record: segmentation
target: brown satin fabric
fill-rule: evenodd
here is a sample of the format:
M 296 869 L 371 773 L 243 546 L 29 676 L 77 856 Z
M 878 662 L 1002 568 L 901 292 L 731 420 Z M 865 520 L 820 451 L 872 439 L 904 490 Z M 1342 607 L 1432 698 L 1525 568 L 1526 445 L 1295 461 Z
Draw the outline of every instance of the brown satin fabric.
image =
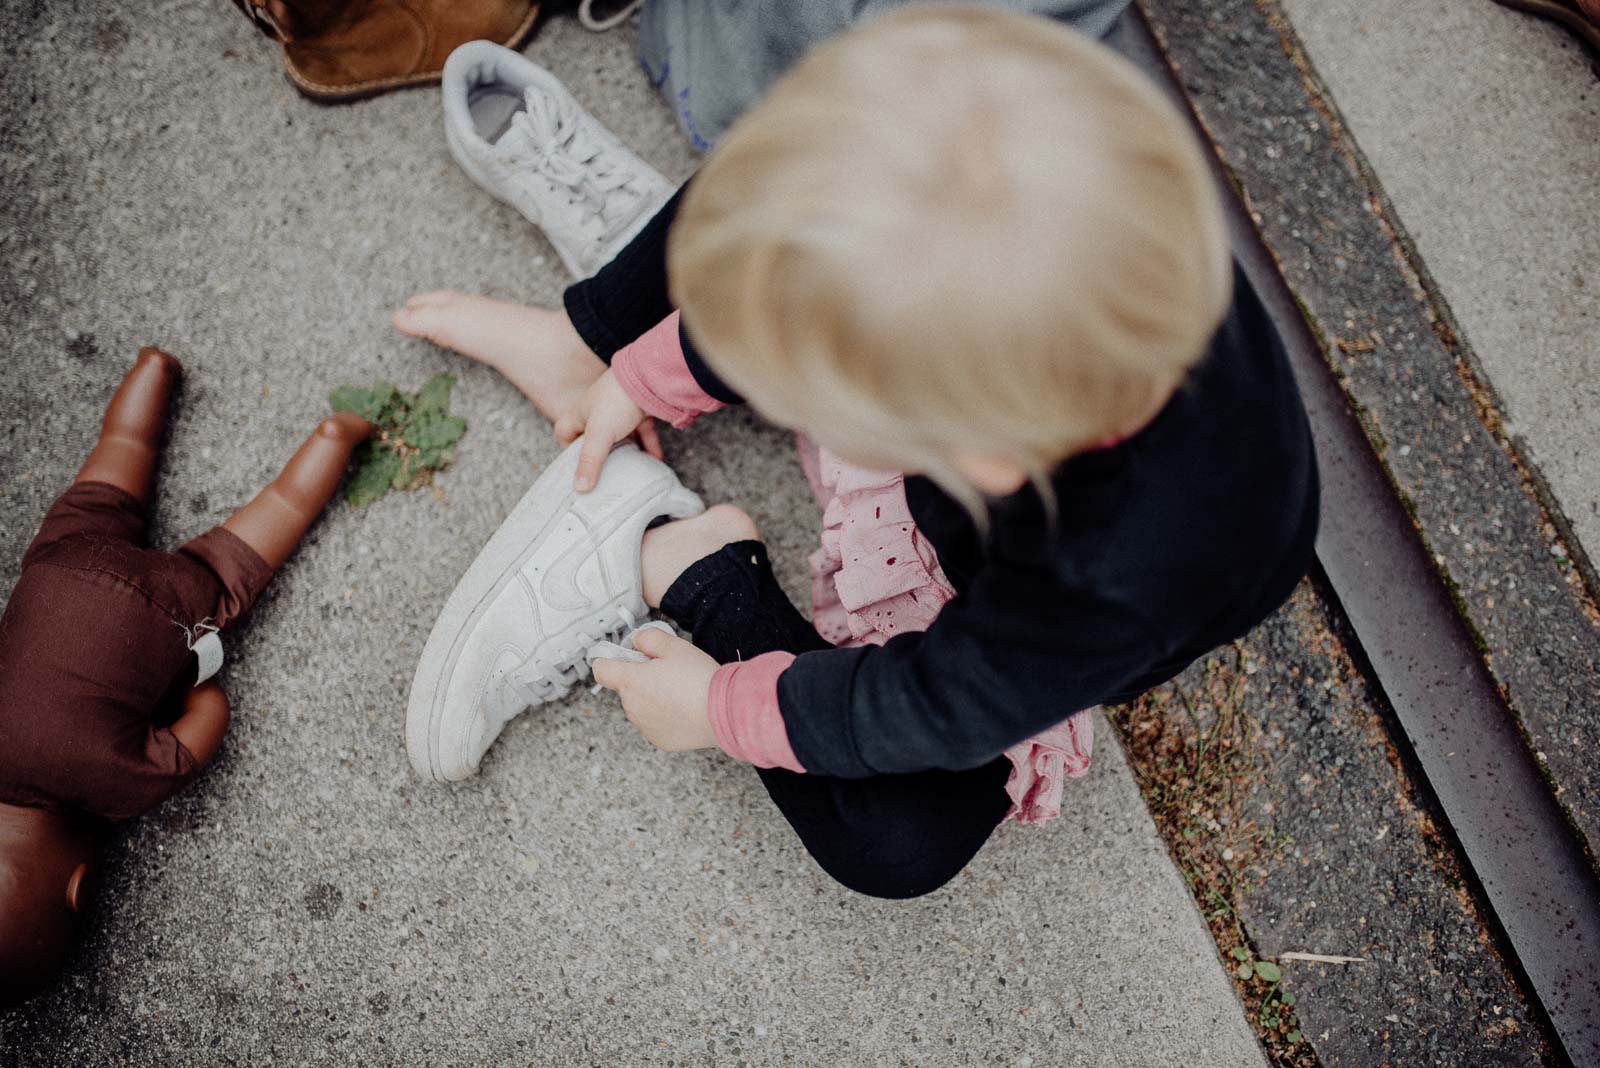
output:
M 167 730 L 196 678 L 197 662 L 187 638 L 206 619 L 223 628 L 249 608 L 273 575 L 259 554 L 226 529 L 214 528 L 173 553 L 145 549 L 146 520 L 143 506 L 128 493 L 105 482 L 76 482 L 50 509 L 24 557 L 21 576 L 0 619 L 0 802 L 38 807 L 75 809 L 114 819 L 131 818 L 149 809 L 185 785 L 197 770 L 194 759 Z

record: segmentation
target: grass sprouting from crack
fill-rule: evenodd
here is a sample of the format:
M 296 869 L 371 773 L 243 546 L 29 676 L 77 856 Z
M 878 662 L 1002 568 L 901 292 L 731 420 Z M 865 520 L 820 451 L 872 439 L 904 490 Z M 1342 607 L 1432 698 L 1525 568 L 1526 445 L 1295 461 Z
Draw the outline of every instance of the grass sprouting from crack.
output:
M 1250 1019 L 1274 1068 L 1315 1068 L 1318 1059 L 1300 1030 L 1294 993 L 1285 990 L 1278 963 L 1258 957 L 1234 905 L 1251 855 L 1263 846 L 1266 834 L 1252 822 L 1241 821 L 1246 793 L 1263 778 L 1252 736 L 1257 728 L 1243 708 L 1249 658 L 1243 642 L 1208 657 L 1198 688 L 1172 682 L 1127 705 L 1110 711 L 1148 807 L 1211 930 Z
M 464 419 L 449 414 L 449 395 L 456 380 L 451 374 L 438 374 L 415 393 L 402 392 L 388 382 L 380 381 L 367 388 L 345 385 L 334 389 L 328 398 L 334 410 L 349 410 L 374 423 L 374 435 L 358 448 L 353 459 L 354 471 L 345 493 L 352 505 L 364 506 L 379 499 L 392 489 L 411 490 L 430 484 L 434 474 L 454 461 L 456 443 L 467 428 Z

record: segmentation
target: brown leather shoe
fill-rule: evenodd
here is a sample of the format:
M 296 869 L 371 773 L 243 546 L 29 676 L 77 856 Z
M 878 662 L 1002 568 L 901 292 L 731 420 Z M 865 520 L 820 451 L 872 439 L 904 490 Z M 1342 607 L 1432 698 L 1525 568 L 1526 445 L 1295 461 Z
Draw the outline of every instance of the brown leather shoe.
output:
M 1585 41 L 1596 53 L 1600 55 L 1600 0 L 1495 0 L 1503 6 L 1541 16 L 1561 24 Z
M 539 10 L 536 0 L 233 0 L 266 35 L 283 44 L 286 74 L 303 95 L 321 102 L 347 101 L 407 86 L 437 81 L 449 52 L 469 40 L 487 39 L 515 49 L 530 34 Z

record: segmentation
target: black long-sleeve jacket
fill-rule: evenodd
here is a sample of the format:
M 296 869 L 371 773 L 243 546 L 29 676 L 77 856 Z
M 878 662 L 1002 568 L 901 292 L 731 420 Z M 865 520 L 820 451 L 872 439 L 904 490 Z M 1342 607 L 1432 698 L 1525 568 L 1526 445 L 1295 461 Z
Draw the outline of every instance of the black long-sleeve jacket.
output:
M 958 593 L 926 632 L 900 634 L 882 646 L 805 652 L 778 678 L 779 705 L 793 754 L 809 773 L 846 777 L 980 766 L 1015 744 L 1090 706 L 1125 701 L 1173 677 L 1200 655 L 1247 632 L 1280 605 L 1311 564 L 1319 507 L 1318 472 L 1307 419 L 1280 339 L 1242 272 L 1236 268 L 1232 307 L 1186 382 L 1148 427 L 1114 447 L 1076 456 L 1059 465 L 1051 479 L 1058 512 L 1053 522 L 1032 486 L 990 504 L 986 536 L 962 506 L 925 477 L 906 478 L 909 509 Z M 665 240 L 679 198 L 675 198 L 602 275 L 569 289 L 566 306 L 584 337 L 642 333 L 638 323 L 607 323 L 606 307 L 660 318 L 666 291 Z M 709 395 L 730 404 L 740 399 L 710 370 L 685 332 L 680 338 L 691 374 Z

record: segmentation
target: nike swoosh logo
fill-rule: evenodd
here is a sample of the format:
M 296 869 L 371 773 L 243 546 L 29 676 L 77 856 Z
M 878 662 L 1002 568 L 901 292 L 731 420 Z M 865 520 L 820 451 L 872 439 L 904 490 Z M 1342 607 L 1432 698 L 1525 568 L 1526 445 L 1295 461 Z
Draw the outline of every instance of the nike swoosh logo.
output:
M 555 560 L 545 574 L 540 586 L 541 597 L 545 604 L 562 611 L 582 611 L 593 603 L 582 591 L 578 583 L 578 575 L 584 564 L 600 550 L 601 540 L 595 533 L 595 525 L 576 511 L 572 515 L 582 524 L 585 533 Z M 618 511 L 630 516 L 660 493 L 660 486 L 651 486 L 637 492 L 607 511 L 600 522 L 605 528 L 614 528 L 617 524 L 613 517 Z M 609 576 L 603 575 L 606 596 L 614 594 Z

